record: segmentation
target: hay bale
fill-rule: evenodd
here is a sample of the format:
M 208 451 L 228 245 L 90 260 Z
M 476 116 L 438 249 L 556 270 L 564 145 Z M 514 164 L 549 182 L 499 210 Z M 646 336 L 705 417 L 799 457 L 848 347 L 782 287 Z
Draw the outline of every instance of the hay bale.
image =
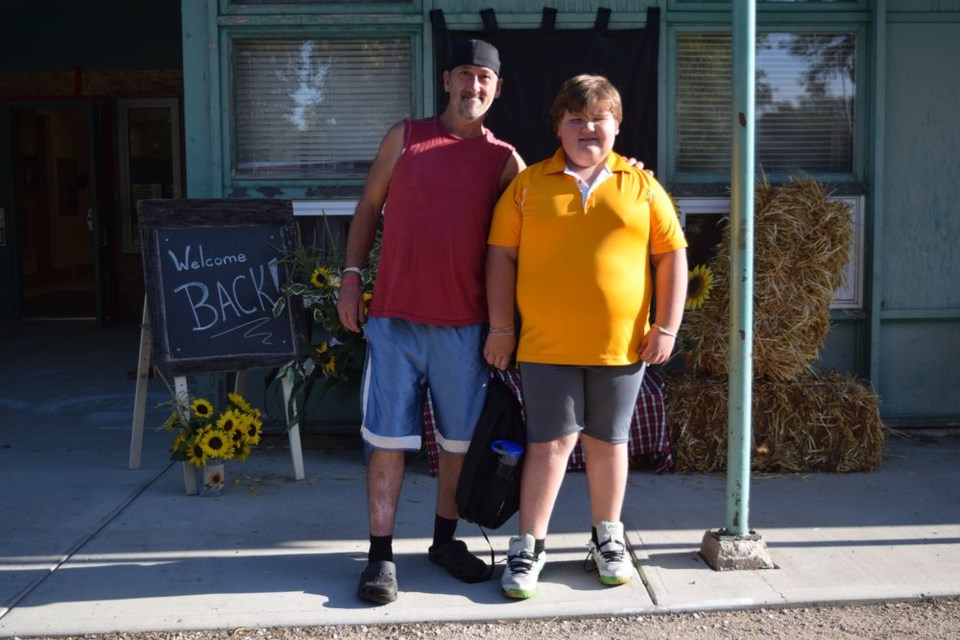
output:
M 875 470 L 881 462 L 884 442 L 884 429 L 880 419 L 878 399 L 866 384 L 838 373 L 807 373 L 794 381 L 757 380 L 754 384 L 752 398 L 752 420 L 753 440 L 751 469 L 756 472 L 850 472 Z M 701 473 L 724 471 L 727 460 L 727 379 L 695 377 L 689 374 L 668 377 L 670 400 L 667 406 L 667 422 L 677 471 Z
M 835 291 L 841 284 L 851 239 L 850 208 L 846 202 L 828 201 L 831 193 L 812 178 L 794 178 L 788 185 L 775 187 L 764 181 L 757 183 L 755 198 L 754 231 L 754 284 L 753 365 L 756 376 L 785 381 L 808 374 L 829 329 L 829 306 Z M 682 329 L 689 368 L 707 375 L 726 376 L 728 366 L 729 300 L 729 257 L 730 231 L 727 223 L 711 267 L 714 274 L 713 293 L 698 312 L 689 316 Z

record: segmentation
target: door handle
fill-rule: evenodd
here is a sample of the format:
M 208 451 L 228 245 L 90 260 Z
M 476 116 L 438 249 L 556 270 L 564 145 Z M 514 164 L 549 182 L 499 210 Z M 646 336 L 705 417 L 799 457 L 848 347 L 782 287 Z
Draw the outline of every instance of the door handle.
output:
M 93 211 L 91 207 L 87 212 L 86 217 L 86 222 L 88 229 L 88 231 L 93 232 Z

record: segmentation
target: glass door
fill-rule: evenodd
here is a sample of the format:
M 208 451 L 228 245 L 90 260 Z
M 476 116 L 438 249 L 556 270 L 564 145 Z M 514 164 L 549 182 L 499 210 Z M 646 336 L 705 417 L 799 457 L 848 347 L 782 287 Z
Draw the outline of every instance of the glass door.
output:
M 136 207 L 138 200 L 180 198 L 182 194 L 180 143 L 179 104 L 177 98 L 163 99 L 118 100 L 118 115 L 120 158 L 121 221 L 124 253 L 137 253 L 141 250 Z
M 97 318 L 96 268 L 93 237 L 94 169 L 91 165 L 89 111 L 86 105 L 51 104 L 13 109 L 14 141 L 14 205 L 17 221 L 6 220 L 7 226 L 18 230 L 19 262 L 22 295 L 20 318 Z

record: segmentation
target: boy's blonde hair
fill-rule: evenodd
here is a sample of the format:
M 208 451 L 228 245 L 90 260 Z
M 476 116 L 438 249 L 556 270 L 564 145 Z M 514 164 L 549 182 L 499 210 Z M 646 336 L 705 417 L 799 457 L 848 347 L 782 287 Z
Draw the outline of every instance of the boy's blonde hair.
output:
M 608 106 L 616 121 L 618 126 L 622 123 L 622 102 L 619 92 L 607 78 L 599 75 L 583 74 L 567 79 L 560 88 L 551 107 L 551 116 L 555 133 L 565 113 L 585 114 L 593 107 L 599 105 Z

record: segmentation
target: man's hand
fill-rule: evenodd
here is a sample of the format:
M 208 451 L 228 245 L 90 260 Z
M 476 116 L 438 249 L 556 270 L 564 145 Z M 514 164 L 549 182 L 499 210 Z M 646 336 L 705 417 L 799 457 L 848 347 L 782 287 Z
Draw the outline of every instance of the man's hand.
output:
M 342 279 L 337 302 L 337 309 L 341 324 L 351 332 L 360 332 L 362 325 L 365 321 L 365 302 L 363 298 L 360 277 L 346 277 L 352 275 L 348 272 Z
M 628 165 L 634 167 L 639 170 L 644 170 L 644 163 L 632 157 L 625 160 Z M 654 172 L 651 170 L 645 170 L 650 176 L 654 176 Z

